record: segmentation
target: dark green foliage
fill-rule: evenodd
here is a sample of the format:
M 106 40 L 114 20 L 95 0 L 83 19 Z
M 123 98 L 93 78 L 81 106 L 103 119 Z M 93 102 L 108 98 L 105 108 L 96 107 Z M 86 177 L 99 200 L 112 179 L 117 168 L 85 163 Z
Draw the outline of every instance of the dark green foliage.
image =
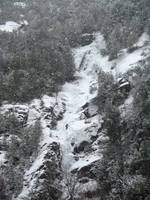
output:
M 23 128 L 20 136 L 19 137 L 21 140 L 21 144 L 14 135 L 13 139 L 12 137 L 12 145 L 10 147 L 9 151 L 9 155 L 12 159 L 15 155 L 16 158 L 21 159 L 27 159 L 35 154 L 36 154 L 38 146 L 41 133 L 42 129 L 41 131 L 40 123 L 39 122 L 35 122 L 37 123 L 32 127 L 27 128 Z
M 40 27 L 40 31 L 45 32 L 46 28 L 54 32 L 54 36 L 58 35 L 64 40 L 68 40 L 69 44 L 74 47 L 81 43 L 81 35 L 84 33 L 92 33 L 95 31 L 101 31 L 106 39 L 107 47 L 107 51 L 110 55 L 110 59 L 113 59 L 117 57 L 117 53 L 123 48 L 127 48 L 135 43 L 141 34 L 145 31 L 149 32 L 149 20 L 150 16 L 149 11 L 150 4 L 149 0 L 138 0 L 140 1 L 129 0 L 125 1 L 121 0 L 114 0 L 113 2 L 110 0 L 101 1 L 99 0 L 94 0 L 90 2 L 85 0 L 71 1 L 62 0 L 61 2 L 55 1 L 50 0 L 50 4 L 48 0 L 37 1 L 31 0 L 33 1 L 26 1 L 27 5 L 27 8 L 23 10 L 17 10 L 17 16 L 19 20 L 18 12 L 24 12 L 26 18 L 30 23 L 30 28 L 36 30 Z M 9 2 L 10 11 L 15 20 L 13 10 L 16 9 L 9 0 L 6 4 L 2 3 L 4 8 Z
M 104 71 L 100 71 L 98 77 L 98 88 L 97 103 L 99 110 L 99 112 L 105 112 L 106 107 L 106 103 L 107 105 L 109 104 L 113 106 L 116 106 L 121 105 L 128 95 L 124 92 L 122 92 L 119 88 L 119 83 L 115 81 L 115 80 L 112 74 L 110 73 L 105 73 Z
M 114 80 L 113 75 L 109 74 L 111 73 L 106 73 L 102 71 L 99 72 L 98 81 L 99 86 L 98 91 L 98 95 L 97 102 L 99 109 L 100 112 L 103 112 L 104 111 L 106 102 L 110 100 L 112 98 L 113 92 L 115 88 L 114 87 L 115 83 L 114 85 Z
M 150 65 L 148 61 L 142 68 L 139 68 L 138 73 L 136 76 L 135 86 L 134 97 L 133 108 L 134 106 L 134 112 L 131 119 L 130 118 L 129 128 L 130 126 L 130 131 L 134 136 L 134 138 L 140 138 L 139 147 L 138 147 L 140 151 L 139 163 L 144 164 L 146 168 L 146 166 L 144 163 L 147 159 L 147 165 L 149 162 L 149 155 L 150 151 L 149 146 L 149 141 L 150 137 L 149 135 L 150 125 L 149 121 L 150 115 L 150 95 L 149 97 L 150 91 L 150 75 L 149 77 L 150 69 L 149 67 Z M 147 169 L 143 170 L 143 174 L 148 173 Z
M 138 39 L 141 34 L 145 31 L 150 35 L 150 11 L 150 0 L 106 0 L 102 1 L 98 0 L 80 0 L 76 1 L 68 0 L 51 0 L 52 5 L 46 0 L 27 1 L 27 7 L 24 11 L 13 6 L 13 1 L 7 0 L 5 1 L 0 1 L 1 12 L 0 13 L 0 20 L 1 24 L 8 20 L 20 21 L 20 14 L 25 14 L 25 19 L 29 20 L 29 25 L 17 33 L 0 33 L 0 104 L 3 100 L 14 101 L 20 101 L 24 102 L 39 97 L 43 94 L 47 94 L 58 93 L 62 84 L 66 81 L 72 80 L 74 71 L 74 65 L 70 46 L 75 47 L 81 43 L 82 33 L 91 33 L 94 31 L 102 31 L 107 44 L 107 49 L 103 51 L 104 55 L 109 54 L 111 60 L 116 58 L 119 51 L 124 48 L 130 48 L 128 53 L 130 53 L 135 49 L 131 48 Z M 104 150 L 102 159 L 98 166 L 97 175 L 99 184 L 104 194 L 104 199 L 119 199 L 123 200 L 140 199 L 147 200 L 150 196 L 150 172 L 149 174 L 150 162 L 149 158 L 150 152 L 150 139 L 149 135 L 150 127 L 150 66 L 148 60 L 147 63 L 141 63 L 142 67 L 136 69 L 134 79 L 132 84 L 134 89 L 132 91 L 134 100 L 133 101 L 132 113 L 124 118 L 121 114 L 119 107 L 124 101 L 128 97 L 118 90 L 118 85 L 111 74 L 100 72 L 99 77 L 99 88 L 97 100 L 99 111 L 103 116 L 103 131 L 109 138 Z M 8 195 L 17 194 L 22 188 L 24 169 L 30 166 L 36 155 L 41 131 L 39 122 L 36 123 L 34 127 L 23 128 L 22 124 L 19 123 L 14 116 L 4 117 L 0 115 L 0 134 L 4 134 L 9 133 L 13 135 L 8 154 L 8 167 L 5 173 L 6 177 L 6 188 Z M 5 195 L 5 188 L 2 187 L 0 195 Z M 130 179 L 133 183 L 129 185 Z M 44 189 L 48 190 L 46 184 Z M 134 184 L 134 178 L 137 180 Z M 49 194 L 47 198 L 51 198 Z
M 5 133 L 9 134 L 14 135 L 19 135 L 21 134 L 22 126 L 22 125 L 18 120 L 15 115 L 11 114 L 9 116 L 9 114 L 5 116 L 1 115 L 0 116 L 0 134 L 7 134 Z
M 3 200 L 8 200 L 8 197 L 6 195 L 6 191 L 4 179 L 1 177 L 0 178 L 0 199 Z
M 115 0 L 112 4 L 110 0 L 102 2 L 95 0 L 93 2 L 81 1 L 75 2 L 62 0 L 62 2 L 56 2 L 52 1 L 53 7 L 52 9 L 48 1 L 28 2 L 27 0 L 26 17 L 30 23 L 24 35 L 22 32 L 13 35 L 11 34 L 1 33 L 1 45 L 3 50 L 1 53 L 0 72 L 2 72 L 0 88 L 1 94 L 0 101 L 6 100 L 15 101 L 28 101 L 35 97 L 39 97 L 45 93 L 51 94 L 51 93 L 59 90 L 59 86 L 65 81 L 73 78 L 74 66 L 70 48 L 68 45 L 75 46 L 81 42 L 81 37 L 82 33 L 91 33 L 94 31 L 99 30 L 103 33 L 107 43 L 107 52 L 110 56 L 110 60 L 116 58 L 118 53 L 122 48 L 126 48 L 133 45 L 133 44 L 139 37 L 143 33 L 144 29 L 148 30 L 149 19 L 148 5 L 149 7 L 149 1 L 134 1 L 130 0 L 126 1 L 121 0 L 119 1 Z M 12 3 L 8 1 L 7 3 Z
M 21 152 L 20 152 L 23 156 L 20 157 L 24 157 L 28 158 L 32 156 L 35 156 L 37 153 L 39 143 L 40 139 L 40 138 L 42 131 L 41 127 L 40 122 L 37 121 L 34 126 L 29 128 L 25 129 L 23 133 L 22 132 L 23 136 L 22 141 L 23 141 L 20 147 Z
M 103 33 L 107 43 L 107 49 L 110 56 L 110 59 L 115 59 L 117 56 L 117 54 L 121 49 L 130 47 L 131 46 L 137 41 L 139 37 L 144 31 L 145 30 L 149 30 L 149 14 L 148 9 L 150 6 L 150 2 L 147 0 L 134 1 L 132 0 L 123 1 L 123 0 L 118 1 L 116 0 L 112 2 L 113 1 L 108 0 L 103 8 L 105 12 L 102 12 L 104 20 L 104 21 L 100 28 L 102 32 Z
M 62 41 L 58 38 L 53 38 L 55 37 L 46 30 L 44 31 L 35 31 L 29 32 L 24 35 L 20 35 L 14 34 L 13 38 L 13 42 L 9 44 L 9 49 L 11 57 L 7 58 L 9 60 L 8 64 L 5 62 L 5 68 L 9 69 L 6 73 L 2 71 L 2 83 L 0 87 L 0 90 L 3 95 L 1 98 L 3 100 L 16 101 L 20 101 L 24 102 L 40 96 L 45 93 L 51 94 L 53 92 L 57 91 L 58 86 L 69 80 L 73 78 L 74 69 L 74 65 L 72 56 L 68 43 Z M 1 69 L 3 70 L 3 62 Z M 53 88 L 53 90 L 50 89 Z
M 117 145 L 120 141 L 121 136 L 120 115 L 119 109 L 115 106 L 112 105 L 111 102 L 108 101 L 106 105 L 105 106 L 105 114 L 106 112 L 104 119 L 104 126 L 107 130 L 107 133 L 112 143 L 116 144 Z
M 38 152 L 38 148 L 40 139 L 41 133 L 42 132 L 40 122 L 37 121 L 33 126 L 24 128 L 21 129 L 20 135 L 15 135 L 11 136 L 11 143 L 8 150 L 7 155 L 8 162 L 7 167 L 4 171 L 7 189 L 7 194 L 11 197 L 13 193 L 13 195 L 17 195 L 21 190 L 23 186 L 23 178 L 25 170 L 25 169 L 29 168 L 36 157 Z M 17 128 L 20 129 L 20 127 Z
M 120 115 L 120 111 L 116 96 L 118 97 L 118 89 L 111 90 L 111 96 L 109 92 L 105 94 L 105 101 L 102 108 L 100 105 L 100 114 L 103 114 L 103 130 L 108 137 L 109 137 L 109 141 L 106 145 L 102 161 L 100 162 L 96 171 L 97 176 L 99 179 L 99 183 L 101 188 L 104 192 L 107 200 L 112 197 L 112 199 L 120 198 L 121 199 L 144 199 L 149 198 L 150 193 L 148 189 L 149 185 L 150 175 L 149 171 L 150 165 L 150 161 L 149 157 L 150 151 L 150 137 L 149 135 L 150 125 L 149 121 L 150 115 L 150 68 L 149 58 L 139 64 L 139 66 L 127 74 L 132 78 L 132 89 L 129 95 L 133 94 L 133 101 L 132 108 L 131 112 L 124 110 L 125 115 Z M 108 80 L 108 85 L 105 83 L 107 74 L 103 73 L 103 78 L 99 83 L 99 95 L 103 97 L 104 96 L 100 93 L 103 83 L 107 86 L 105 89 L 109 90 L 110 85 L 113 85 Z M 130 180 L 133 180 L 133 184 L 130 186 Z M 98 103 L 103 103 L 103 100 Z
M 30 25 L 25 27 L 16 33 L 0 33 L 0 43 L 1 47 L 0 56 L 0 84 L 0 95 L 0 103 L 4 100 L 25 102 L 41 96 L 41 95 L 46 93 L 51 95 L 54 92 L 58 92 L 61 86 L 65 81 L 69 81 L 73 79 L 74 69 L 74 63 L 68 39 L 70 35 L 66 36 L 67 30 L 62 26 L 58 22 L 58 15 L 60 14 L 56 9 L 55 11 L 56 5 L 54 5 L 54 10 L 53 10 L 49 4 L 49 1 L 39 1 L 37 4 L 34 0 L 30 2 L 26 1 L 27 6 L 24 10 L 25 14 L 26 14 L 24 18 L 28 20 Z M 14 2 L 8 1 L 3 4 L 4 8 L 4 13 L 7 9 L 8 3 L 10 8 L 10 12 L 13 18 L 13 9 L 16 9 L 21 15 L 23 11 L 13 5 Z M 13 21 L 17 21 L 22 20 L 17 15 L 18 19 L 17 20 L 13 19 Z M 60 12 L 64 11 L 61 8 Z M 65 31 L 64 33 L 63 28 Z

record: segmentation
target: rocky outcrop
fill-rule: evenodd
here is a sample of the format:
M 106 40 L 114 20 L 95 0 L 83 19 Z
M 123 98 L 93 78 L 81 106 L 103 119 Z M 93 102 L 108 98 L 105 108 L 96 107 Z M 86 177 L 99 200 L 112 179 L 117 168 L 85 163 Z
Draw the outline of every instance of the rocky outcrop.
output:
M 0 153 L 0 159 L 3 159 L 3 161 L 0 165 L 6 167 L 9 154 L 5 160 L 5 157 L 10 147 L 11 142 L 14 135 L 18 144 L 24 144 L 24 136 L 20 134 L 27 129 L 32 129 L 38 120 L 41 128 L 39 135 L 40 139 L 34 143 L 34 139 L 32 145 L 27 147 L 30 150 L 33 146 L 37 146 L 37 152 L 33 152 L 33 154 L 27 158 L 24 159 L 25 165 L 22 171 L 20 177 L 25 180 L 20 180 L 20 187 L 14 196 L 18 200 L 49 200 L 54 199 L 59 200 L 61 195 L 62 191 L 60 184 L 63 174 L 61 170 L 61 166 L 62 158 L 60 145 L 57 139 L 51 137 L 51 133 L 56 127 L 58 121 L 62 119 L 65 111 L 65 103 L 62 101 L 56 102 L 56 98 L 44 95 L 41 99 L 34 100 L 28 104 L 23 104 L 25 105 L 17 104 L 4 104 L 0 109 L 0 113 L 4 116 L 13 116 L 16 123 L 19 124 L 20 135 L 16 135 L 15 130 L 9 131 L 8 127 L 0 136 L 0 146 L 1 144 Z M 14 160 L 15 170 L 21 166 L 21 159 L 20 154 L 13 157 Z M 10 195 L 10 199 L 13 194 L 13 191 Z
M 80 116 L 80 119 L 89 119 L 97 115 L 98 114 L 98 110 L 97 106 L 96 106 L 92 103 L 88 103 L 84 104 L 81 108 L 83 110 Z
M 37 190 L 33 191 L 31 195 L 31 200 L 42 200 L 40 199 L 48 200 L 52 199 L 59 200 L 62 193 L 59 183 L 60 182 L 62 178 L 61 165 L 61 160 L 60 145 L 55 142 L 54 142 L 48 146 L 48 151 L 46 155 L 45 153 L 43 165 L 38 169 L 37 173 L 39 173 L 39 175 L 36 181 L 38 183 L 36 187 L 39 188 L 37 193 Z
M 81 41 L 80 42 L 81 46 L 83 46 L 91 44 L 94 40 L 94 34 L 83 34 L 81 37 Z
M 54 200 L 59 200 L 62 193 L 60 183 L 62 179 L 61 163 L 62 157 L 59 144 L 55 142 L 50 143 L 49 145 L 45 144 L 43 145 L 42 150 L 46 149 L 46 153 L 45 153 L 37 159 L 25 176 L 25 179 L 23 191 L 17 198 L 17 200 L 23 200 L 27 198 L 27 199 L 32 200 L 43 200 L 41 199 L 47 200 L 56 199 Z M 35 162 L 41 162 L 40 161 L 40 159 L 44 160 L 39 164 Z
M 85 152 L 89 147 L 90 149 L 90 143 L 87 141 L 82 141 L 80 144 L 74 147 L 74 154 L 79 154 L 77 153 Z
M 24 125 L 27 123 L 29 111 L 29 107 L 25 105 L 21 105 L 17 104 L 19 105 L 8 104 L 4 104 L 2 108 L 1 106 L 0 113 L 3 114 L 5 116 L 11 115 L 15 115 L 20 123 Z

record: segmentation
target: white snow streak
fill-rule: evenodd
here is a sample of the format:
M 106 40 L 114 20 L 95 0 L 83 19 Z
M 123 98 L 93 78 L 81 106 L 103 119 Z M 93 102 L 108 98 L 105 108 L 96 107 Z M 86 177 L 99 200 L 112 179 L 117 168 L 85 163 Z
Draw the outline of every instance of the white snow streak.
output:
M 0 26 L 0 31 L 8 32 L 12 32 L 18 30 L 18 29 L 21 25 L 15 22 L 11 21 L 7 21 L 5 24 L 1 25 Z

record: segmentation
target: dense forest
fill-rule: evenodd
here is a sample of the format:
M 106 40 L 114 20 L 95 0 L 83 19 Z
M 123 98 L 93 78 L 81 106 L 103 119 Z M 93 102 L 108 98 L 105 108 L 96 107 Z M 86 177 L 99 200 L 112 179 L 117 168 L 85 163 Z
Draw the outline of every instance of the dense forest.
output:
M 17 198 L 22 191 L 25 171 L 30 168 L 39 154 L 39 145 L 42 135 L 42 126 L 39 117 L 33 125 L 28 124 L 27 116 L 23 117 L 22 121 L 18 119 L 13 109 L 6 113 L 0 112 L 0 151 L 6 152 L 6 160 L 4 166 L 0 166 L 0 200 L 84 200 L 91 199 L 96 200 L 95 196 L 100 200 L 150 200 L 150 194 L 150 122 L 150 51 L 145 57 L 138 62 L 130 69 L 121 75 L 116 73 L 116 77 L 111 71 L 107 72 L 100 69 L 96 75 L 98 78 L 98 92 L 91 103 L 98 107 L 97 115 L 102 117 L 99 123 L 100 127 L 97 134 L 102 133 L 109 138 L 103 145 L 102 158 L 93 164 L 90 169 L 91 173 L 87 175 L 89 170 L 88 168 L 80 174 L 73 172 L 67 184 L 68 193 L 68 197 L 62 198 L 63 188 L 63 183 L 59 188 L 54 190 L 54 185 L 63 180 L 61 164 L 56 162 L 58 156 L 60 163 L 62 159 L 61 150 L 58 154 L 59 145 L 53 143 L 54 146 L 48 146 L 53 153 L 48 158 L 52 156 L 50 164 L 46 164 L 48 171 L 44 178 L 41 191 L 32 191 L 32 194 L 27 198 Z M 101 33 L 106 43 L 106 47 L 99 50 L 101 55 L 108 58 L 108 62 L 115 62 L 125 49 L 127 54 L 131 54 L 142 47 L 136 45 L 140 37 L 144 33 L 150 36 L 150 0 L 144 0 L 46 0 L 31 0 L 17 1 L 23 5 L 21 6 L 14 0 L 0 0 L 0 24 L 4 24 L 8 21 L 14 21 L 20 24 L 18 31 L 8 32 L 0 30 L 0 101 L 1 109 L 6 102 L 9 105 L 30 104 L 35 99 L 41 99 L 40 109 L 47 114 L 45 119 L 51 118 L 52 122 L 49 125 L 50 131 L 57 129 L 57 123 L 62 120 L 65 110 L 56 113 L 55 108 L 59 107 L 59 103 L 57 99 L 58 94 L 61 93 L 63 85 L 77 80 L 76 69 L 76 64 L 74 58 L 74 50 L 83 46 L 90 45 L 95 39 L 95 33 Z M 94 193 L 90 193 L 90 198 L 82 196 L 79 199 L 75 198 L 75 186 L 82 173 L 84 178 L 86 176 L 97 182 L 98 190 Z M 45 109 L 44 104 L 43 95 L 48 95 L 49 97 L 56 98 L 56 102 L 52 108 Z M 129 109 L 125 102 L 132 98 L 132 105 Z M 80 67 L 83 65 L 89 52 L 83 56 Z M 120 83 L 127 83 L 125 88 L 120 87 Z M 64 124 L 66 131 L 68 130 L 69 124 Z M 24 111 L 20 110 L 21 116 L 24 115 Z M 143 44 L 148 48 L 149 42 Z M 76 151 L 79 155 L 80 149 L 76 148 Z M 101 149 L 101 142 L 97 148 Z M 57 156 L 53 155 L 57 152 Z
M 140 1 L 130 0 L 125 2 L 118 0 L 112 2 L 108 0 L 104 1 L 94 0 L 90 2 L 85 0 L 79 1 L 27 1 L 27 6 L 25 9 L 21 8 L 16 8 L 13 1 L 7 1 L 1 1 L 1 23 L 7 20 L 23 21 L 22 17 L 31 23 L 28 26 L 24 25 L 21 27 L 19 33 L 15 33 L 11 34 L 2 32 L 0 37 L 1 51 L 1 62 L 0 66 L 1 78 L 0 77 L 1 84 L 0 88 L 1 94 L 1 100 L 28 101 L 35 97 L 37 97 L 46 92 L 50 93 L 55 90 L 59 90 L 59 85 L 65 81 L 73 78 L 74 66 L 70 47 L 73 47 L 81 43 L 81 35 L 84 33 L 91 33 L 95 31 L 100 31 L 102 32 L 107 43 L 107 49 L 105 53 L 110 55 L 110 59 L 116 58 L 118 52 L 124 48 L 130 48 L 144 31 L 150 32 L 149 9 L 150 4 L 148 0 Z

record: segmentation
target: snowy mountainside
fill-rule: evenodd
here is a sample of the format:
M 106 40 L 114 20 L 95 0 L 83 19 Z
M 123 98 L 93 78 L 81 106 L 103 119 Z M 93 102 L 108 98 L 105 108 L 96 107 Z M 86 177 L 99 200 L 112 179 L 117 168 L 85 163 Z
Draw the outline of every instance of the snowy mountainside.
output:
M 82 149 L 79 155 L 75 155 L 75 146 L 77 149 L 79 145 L 84 142 L 91 143 L 91 137 L 96 137 L 99 127 L 99 118 L 97 114 L 97 107 L 91 104 L 89 108 L 90 101 L 97 95 L 96 89 L 90 94 L 90 87 L 96 87 L 97 81 L 97 63 L 89 62 L 91 55 L 89 54 L 90 57 L 86 60 L 86 62 L 79 71 L 78 59 L 82 59 L 82 58 L 87 51 L 87 47 L 82 48 L 73 50 L 73 54 L 75 55 L 75 59 L 77 70 L 76 74 L 77 80 L 67 83 L 63 86 L 62 91 L 58 94 L 57 101 L 65 105 L 65 111 L 63 115 L 63 119 L 58 121 L 56 128 L 47 127 L 46 121 L 42 116 L 41 122 L 43 126 L 43 140 L 41 141 L 42 147 L 37 158 L 30 169 L 26 173 L 24 177 L 25 181 L 23 190 L 17 199 L 22 199 L 29 194 L 25 193 L 33 190 L 34 184 L 36 185 L 36 179 L 40 176 L 37 173 L 38 169 L 42 166 L 44 161 L 43 159 L 47 152 L 47 147 L 55 142 L 62 148 L 58 150 L 62 155 L 62 159 L 63 169 L 68 173 L 71 171 L 79 169 L 88 165 L 100 159 L 99 151 L 96 144 L 93 147 L 94 151 L 89 153 L 87 152 L 85 156 Z M 92 42 L 94 43 L 90 46 L 88 48 L 92 49 L 98 42 Z M 58 113 L 60 113 L 60 106 L 57 106 Z M 96 46 L 94 51 L 97 51 Z M 49 106 L 53 106 L 50 103 Z M 78 54 L 80 56 L 76 56 Z M 55 152 L 51 152 L 52 154 Z
M 105 48 L 105 43 L 101 34 L 95 34 L 95 40 L 91 44 L 83 47 L 79 47 L 72 50 L 73 52 L 76 68 L 75 80 L 64 85 L 58 95 L 57 99 L 54 97 L 44 96 L 39 100 L 35 100 L 29 104 L 22 105 L 4 104 L 1 108 L 1 113 L 14 112 L 20 120 L 23 120 L 29 126 L 33 124 L 36 120 L 40 120 L 42 127 L 42 133 L 38 155 L 30 168 L 25 171 L 24 178 L 23 189 L 16 199 L 17 200 L 32 199 L 45 199 L 47 198 L 47 194 L 44 189 L 44 184 L 47 184 L 47 180 L 53 179 L 53 186 L 51 186 L 52 193 L 59 193 L 59 196 L 54 196 L 55 199 L 67 199 L 67 186 L 64 186 L 64 174 L 69 174 L 70 172 L 77 173 L 80 180 L 86 176 L 88 181 L 84 184 L 83 191 L 81 191 L 81 186 L 77 194 L 77 198 L 79 193 L 86 193 L 88 190 L 92 192 L 97 189 L 91 170 L 95 162 L 101 159 L 103 150 L 105 143 L 108 139 L 101 130 L 101 124 L 102 120 L 98 113 L 96 105 L 93 104 L 93 100 L 97 95 L 97 74 L 101 69 L 107 72 L 112 72 L 116 77 L 116 74 L 124 73 L 142 59 L 146 57 L 148 52 L 150 51 L 150 46 L 144 43 L 150 39 L 145 35 L 142 36 L 137 44 L 138 49 L 131 53 L 127 53 L 127 50 L 123 50 L 118 58 L 114 61 L 108 61 L 108 57 L 101 54 L 101 50 Z M 5 152 L 1 152 L 1 165 L 5 165 Z M 52 163 L 56 163 L 53 170 L 51 168 Z M 95 184 L 95 188 L 89 186 Z M 51 174 L 54 173 L 54 178 Z

